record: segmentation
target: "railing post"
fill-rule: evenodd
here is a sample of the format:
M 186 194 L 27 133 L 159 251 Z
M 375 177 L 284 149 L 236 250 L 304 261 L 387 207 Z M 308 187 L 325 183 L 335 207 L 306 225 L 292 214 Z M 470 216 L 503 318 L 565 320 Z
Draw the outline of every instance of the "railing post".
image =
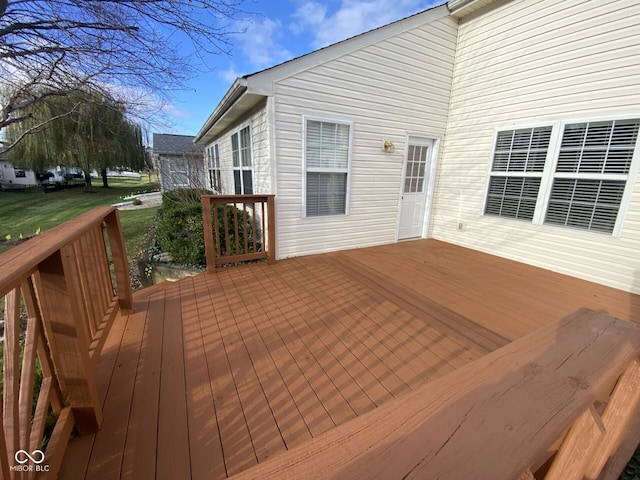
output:
M 96 384 L 94 371 L 88 353 L 89 342 L 87 336 L 86 327 L 82 324 L 81 311 L 72 283 L 74 277 L 73 250 L 72 246 L 64 246 L 39 265 L 40 288 L 45 327 L 50 344 L 52 358 L 59 377 L 60 386 L 73 412 L 79 434 L 86 434 L 98 431 L 102 423 L 103 417 Z
M 275 217 L 275 195 L 267 195 L 268 229 L 268 264 L 272 265 L 275 264 L 276 258 L 276 237 L 275 230 L 276 226 Z
M 119 215 L 117 210 L 115 210 L 105 217 L 105 221 L 114 268 L 118 293 L 118 300 L 120 309 L 123 313 L 128 314 L 133 313 L 133 295 L 131 285 L 129 268 Z
M 203 225 L 205 245 L 205 251 L 207 267 L 207 273 L 216 273 L 213 233 L 213 228 L 211 212 L 211 207 L 210 196 L 204 195 L 201 198 L 203 217 Z M 217 208 L 214 204 L 215 211 L 215 215 L 217 215 Z

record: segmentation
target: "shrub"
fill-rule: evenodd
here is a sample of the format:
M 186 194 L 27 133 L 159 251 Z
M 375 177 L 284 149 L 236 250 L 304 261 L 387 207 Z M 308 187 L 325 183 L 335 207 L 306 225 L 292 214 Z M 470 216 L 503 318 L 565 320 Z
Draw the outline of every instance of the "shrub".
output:
M 163 205 L 159 213 L 159 219 L 156 231 L 156 239 L 161 251 L 171 253 L 175 263 L 202 267 L 206 264 L 201 204 L 197 202 L 177 202 L 173 201 L 165 202 L 163 197 Z
M 162 207 L 159 212 L 158 222 L 156 232 L 156 241 L 161 251 L 170 253 L 174 260 L 178 264 L 202 267 L 206 265 L 206 260 L 204 238 L 204 231 L 200 198 L 207 191 L 196 189 L 177 189 L 164 194 Z M 239 209 L 235 213 L 232 207 L 226 207 L 227 229 L 224 228 L 223 207 L 218 205 L 216 213 L 218 217 L 219 233 L 222 254 L 236 254 L 245 253 L 243 240 L 245 231 L 251 239 L 253 235 L 253 228 L 251 215 L 247 214 L 246 223 L 243 218 L 243 211 Z M 253 245 L 252 238 L 249 245 L 249 251 L 254 251 L 255 247 L 260 247 L 261 236 L 258 230 L 256 234 L 257 245 Z M 236 217 L 239 223 L 237 227 L 239 240 L 236 240 Z M 229 252 L 226 248 L 227 236 L 229 243 Z
M 174 189 L 164 193 L 162 196 L 162 201 L 163 207 L 167 205 L 173 204 L 196 203 L 200 204 L 200 197 L 203 195 L 212 193 L 210 191 L 203 189 L 198 189 L 181 188 L 177 189 Z

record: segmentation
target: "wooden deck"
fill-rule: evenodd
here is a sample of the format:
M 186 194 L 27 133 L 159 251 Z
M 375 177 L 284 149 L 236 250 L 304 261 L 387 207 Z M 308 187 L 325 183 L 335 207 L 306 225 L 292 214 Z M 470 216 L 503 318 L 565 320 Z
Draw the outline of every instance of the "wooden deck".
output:
M 97 364 L 98 389 L 104 400 L 104 426 L 98 434 L 74 438 L 69 444 L 60 479 L 224 478 L 240 472 L 415 389 L 581 307 L 604 311 L 614 316 L 640 322 L 640 297 L 627 293 L 432 240 L 425 240 L 279 261 L 275 265 L 257 264 L 227 269 L 149 288 L 134 294 L 134 314 L 117 317 Z

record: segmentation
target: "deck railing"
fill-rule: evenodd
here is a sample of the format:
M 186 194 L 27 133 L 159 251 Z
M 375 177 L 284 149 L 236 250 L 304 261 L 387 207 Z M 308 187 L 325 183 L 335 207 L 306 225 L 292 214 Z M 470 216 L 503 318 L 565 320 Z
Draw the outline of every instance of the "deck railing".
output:
M 582 310 L 496 351 L 406 396 L 389 403 L 330 431 L 307 443 L 230 478 L 235 480 L 296 478 L 315 479 L 382 479 L 395 478 L 418 479 L 542 479 L 555 480 L 616 479 L 640 440 L 640 326 L 591 311 Z
M 275 263 L 275 195 L 203 195 L 201 199 L 203 210 L 203 215 L 207 268 L 208 272 L 213 273 L 218 265 L 261 259 L 267 259 L 270 264 Z
M 132 296 L 128 268 L 118 211 L 112 207 L 100 207 L 67 222 L 0 255 L 0 300 L 4 299 L 4 322 L 2 412 L 0 416 L 0 472 L 5 479 L 23 478 L 56 477 L 73 427 L 81 434 L 96 432 L 102 424 L 102 412 L 94 375 L 94 365 L 117 311 L 132 311 Z

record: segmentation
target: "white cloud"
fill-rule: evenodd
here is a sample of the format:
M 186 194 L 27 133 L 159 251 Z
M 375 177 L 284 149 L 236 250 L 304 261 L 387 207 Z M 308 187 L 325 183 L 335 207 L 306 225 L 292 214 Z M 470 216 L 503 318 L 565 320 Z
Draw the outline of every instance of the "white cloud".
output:
M 322 26 L 326 16 L 327 10 L 326 6 L 315 2 L 305 2 L 298 8 L 292 16 L 293 22 L 289 25 L 289 29 L 295 34 L 301 34 L 306 32 L 310 29 L 314 29 Z
M 247 61 L 253 69 L 258 69 L 267 68 L 292 58 L 292 53 L 280 43 L 283 32 L 283 27 L 279 19 L 275 20 L 267 17 L 263 17 L 257 20 L 253 20 L 243 33 L 238 38 L 240 48 L 242 53 L 243 59 Z
M 230 62 L 229 68 L 225 70 L 220 71 L 219 74 L 220 78 L 228 84 L 234 83 L 235 79 L 242 76 L 237 70 L 234 64 Z
M 341 0 L 340 6 L 335 12 L 327 14 L 327 8 L 316 2 L 304 2 L 293 15 L 294 20 L 290 26 L 291 31 L 295 33 L 308 32 L 314 37 L 313 44 L 314 48 L 320 48 L 340 41 L 400 19 L 426 9 L 443 2 L 439 1 L 411 0 L 395 0 L 391 9 L 388 0 Z

